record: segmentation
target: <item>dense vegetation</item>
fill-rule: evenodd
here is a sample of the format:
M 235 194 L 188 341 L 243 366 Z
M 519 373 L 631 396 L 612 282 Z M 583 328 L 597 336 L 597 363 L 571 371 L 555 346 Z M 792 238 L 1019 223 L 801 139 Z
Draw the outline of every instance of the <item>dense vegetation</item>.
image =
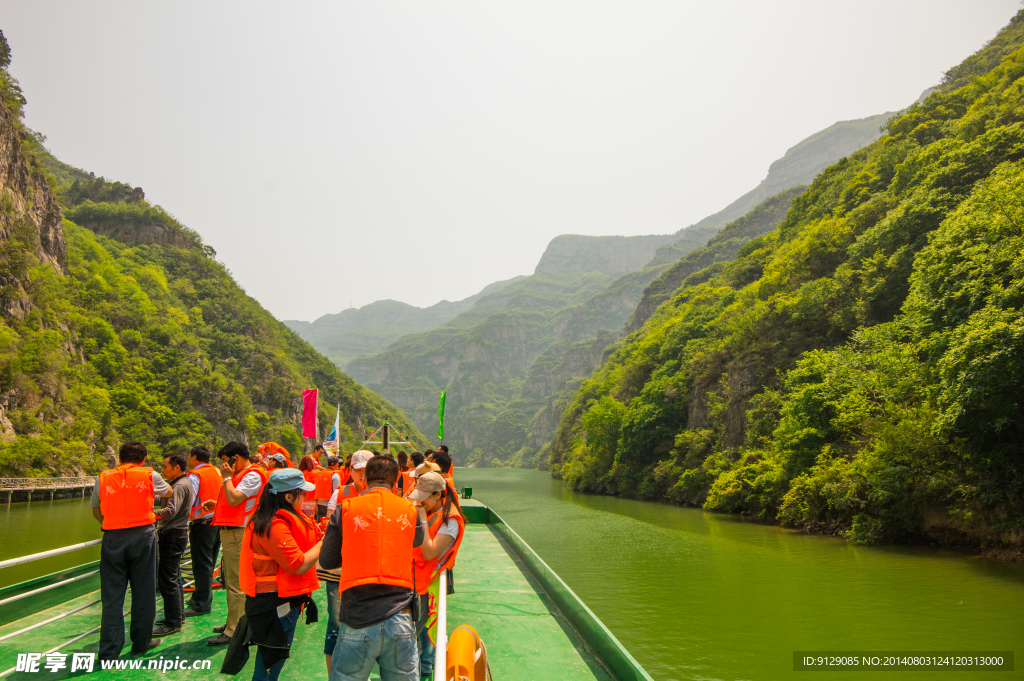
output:
M 300 453 L 301 389 L 317 386 L 321 391 L 320 430 L 332 427 L 335 402 L 341 402 L 343 439 L 355 444 L 388 413 L 401 432 L 427 442 L 393 406 L 351 380 L 247 296 L 194 232 L 188 231 L 163 210 L 146 202 L 142 190 L 104 180 L 56 161 L 20 123 L 20 94 L 14 87 L 4 87 L 5 124 L 22 142 L 2 163 L 35 165 L 35 173 L 43 173 L 70 218 L 87 222 L 94 218 L 143 227 L 157 223 L 187 237 L 185 247 L 125 243 L 93 233 L 68 219 L 62 223 L 68 249 L 63 273 L 37 258 L 38 234 L 28 215 L 18 212 L 25 199 L 6 186 L 0 210 L 17 228 L 0 241 L 2 276 L 23 286 L 32 304 L 24 317 L 0 317 L 0 475 L 32 476 L 95 471 L 108 465 L 109 455 L 121 441 L 140 440 L 159 452 L 240 439 L 256 442 L 273 439 Z M 3 69 L 5 84 L 14 81 Z
M 734 262 L 717 264 L 690 276 L 638 331 L 624 340 L 566 407 L 552 450 L 552 470 L 579 488 L 742 512 L 786 524 L 839 532 L 865 544 L 926 536 L 952 542 L 1020 544 L 1024 522 L 1024 455 L 1021 392 L 1024 376 L 1024 271 L 1021 259 L 1024 189 L 1024 11 L 984 49 L 951 71 L 939 91 L 888 122 L 885 137 L 824 170 L 794 203 L 778 229 L 743 246 Z

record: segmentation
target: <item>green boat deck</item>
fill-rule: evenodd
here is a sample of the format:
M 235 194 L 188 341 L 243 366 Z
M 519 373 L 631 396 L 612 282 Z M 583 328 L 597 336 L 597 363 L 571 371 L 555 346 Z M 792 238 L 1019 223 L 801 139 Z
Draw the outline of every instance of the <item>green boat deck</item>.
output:
M 466 623 L 477 629 L 486 646 L 492 674 L 496 680 L 525 679 L 623 681 L 649 678 L 610 634 L 606 634 L 621 653 L 609 649 L 599 631 L 608 632 L 581 603 L 563 600 L 568 590 L 555 575 L 538 572 L 537 564 L 548 569 L 532 551 L 526 556 L 518 538 L 494 513 L 469 499 L 463 505 L 469 522 L 454 573 L 455 594 L 448 597 L 447 631 Z M 120 659 L 127 664 L 141 660 L 139 667 L 102 671 L 98 661 L 90 678 L 114 678 L 123 679 L 152 678 L 156 667 L 168 660 L 210 661 L 206 669 L 171 669 L 168 674 L 182 679 L 216 678 L 227 647 L 208 647 L 205 640 L 213 636 L 212 627 L 223 624 L 227 610 L 223 590 L 215 590 L 212 614 L 187 619 L 182 632 L 163 638 L 159 646 L 140 658 L 129 657 L 130 640 Z M 100 607 L 97 603 L 57 621 L 0 642 L 0 675 L 16 666 L 18 653 L 45 653 L 99 626 Z M 327 677 L 323 647 L 327 616 L 325 591 L 321 588 L 313 595 L 320 609 L 321 622 L 307 626 L 301 617 L 291 653 L 282 674 L 283 679 Z M 13 671 L 3 677 L 17 681 L 42 678 L 56 679 L 83 677 L 83 671 L 71 672 L 72 653 L 97 651 L 99 633 L 93 632 L 58 651 L 67 654 L 66 667 L 53 673 L 46 669 L 44 656 L 36 673 Z M 0 638 L 98 600 L 99 591 L 92 591 L 0 626 Z M 238 678 L 252 678 L 255 649 Z M 621 666 L 621 654 L 635 666 L 635 672 Z M 162 606 L 157 602 L 157 617 L 162 617 Z M 9 594 L 10 587 L 0 592 L 0 599 Z M 125 605 L 126 616 L 130 605 L 130 592 Z M 617 660 L 620 674 L 613 673 Z M 555 598 L 563 598 L 561 608 Z

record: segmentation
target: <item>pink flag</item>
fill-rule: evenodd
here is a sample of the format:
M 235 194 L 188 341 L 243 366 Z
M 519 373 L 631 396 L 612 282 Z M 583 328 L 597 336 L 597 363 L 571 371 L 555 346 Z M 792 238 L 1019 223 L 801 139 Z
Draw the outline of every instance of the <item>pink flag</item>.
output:
M 302 394 L 304 406 L 302 422 L 303 432 L 303 438 L 312 438 L 314 439 L 318 437 L 318 422 L 317 417 L 318 393 L 317 389 L 304 390 Z

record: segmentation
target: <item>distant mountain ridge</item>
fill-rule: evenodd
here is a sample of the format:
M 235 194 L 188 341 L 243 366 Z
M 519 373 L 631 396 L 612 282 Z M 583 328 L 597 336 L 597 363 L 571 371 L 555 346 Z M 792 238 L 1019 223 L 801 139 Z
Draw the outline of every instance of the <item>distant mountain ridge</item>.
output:
M 322 349 L 322 353 L 341 368 L 358 358 L 378 353 L 403 336 L 439 327 L 472 307 L 483 297 L 523 278 L 515 277 L 508 280 L 492 283 L 473 296 L 454 302 L 443 300 L 427 308 L 421 308 L 390 299 L 377 301 L 361 307 L 347 309 L 335 314 L 326 314 L 314 321 L 284 320 L 284 324 L 306 341 Z

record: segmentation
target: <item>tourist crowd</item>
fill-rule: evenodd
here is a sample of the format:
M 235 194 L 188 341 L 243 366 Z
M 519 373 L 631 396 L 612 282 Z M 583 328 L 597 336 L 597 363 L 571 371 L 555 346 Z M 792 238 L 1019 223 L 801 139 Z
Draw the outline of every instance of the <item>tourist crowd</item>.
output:
M 392 456 L 361 449 L 344 458 L 328 454 L 320 445 L 293 466 L 289 452 L 276 443 L 264 443 L 254 453 L 242 442 L 230 442 L 218 450 L 216 464 L 206 446 L 163 455 L 160 473 L 147 466 L 147 447 L 134 441 L 119 448 L 119 465 L 98 475 L 91 499 L 92 511 L 104 530 L 100 566 L 102 610 L 99 659 L 117 659 L 125 644 L 125 622 L 122 612 L 128 587 L 132 592 L 129 631 L 132 655 L 140 655 L 182 630 L 185 619 L 213 613 L 213 588 L 219 584 L 226 592 L 226 620 L 213 628 L 208 646 L 228 646 L 221 672 L 236 675 L 247 663 L 250 645 L 257 646 L 253 679 L 276 681 L 288 657 L 300 615 L 304 612 L 306 625 L 319 621 L 319 613 L 312 595 L 324 582 L 328 615 L 323 651 L 329 681 L 366 681 L 376 663 L 384 680 L 412 681 L 433 675 L 436 612 L 439 575 L 452 569 L 465 531 L 447 449 Z M 185 583 L 180 566 L 186 550 L 190 553 L 192 579 Z M 156 592 L 162 597 L 163 617 L 156 619 Z

